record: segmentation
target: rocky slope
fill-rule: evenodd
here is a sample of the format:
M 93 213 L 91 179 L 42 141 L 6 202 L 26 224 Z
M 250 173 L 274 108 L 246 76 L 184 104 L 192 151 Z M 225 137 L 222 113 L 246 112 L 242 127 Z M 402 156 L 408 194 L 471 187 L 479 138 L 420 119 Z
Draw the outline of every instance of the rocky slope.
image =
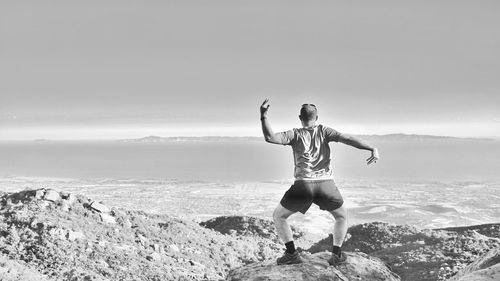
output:
M 275 259 L 282 254 L 283 248 L 270 221 L 246 217 L 219 217 L 200 224 L 181 220 L 165 215 L 153 215 L 138 211 L 126 211 L 108 207 L 104 204 L 82 196 L 64 193 L 48 189 L 40 189 L 9 193 L 0 192 L 0 280 L 10 281 L 21 280 L 224 280 L 230 271 L 229 280 L 253 280 L 240 277 L 255 274 L 258 269 L 263 281 L 284 268 L 274 266 Z M 473 227 L 437 230 L 420 230 L 407 226 L 390 225 L 381 223 L 370 223 L 351 227 L 344 249 L 349 252 L 351 271 L 330 267 L 326 270 L 337 274 L 336 280 L 358 280 L 378 280 L 372 276 L 390 276 L 396 278 L 385 265 L 361 252 L 380 258 L 405 280 L 444 280 L 492 248 L 499 247 L 500 225 L 486 225 Z M 316 254 L 302 253 L 310 263 L 292 267 L 291 273 L 303 268 L 313 276 L 320 276 L 326 269 L 324 250 L 330 250 L 331 240 L 325 239 L 310 247 L 313 243 L 304 237 L 300 230 L 295 229 L 297 245 Z M 481 265 L 480 269 L 491 270 Z M 264 269 L 269 270 L 267 276 Z
M 491 249 L 500 247 L 500 224 L 492 224 L 476 226 L 434 230 L 428 229 L 421 230 L 410 226 L 392 225 L 384 223 L 368 223 L 351 227 L 348 232 L 348 238 L 343 248 L 347 251 L 360 251 L 380 258 L 391 266 L 394 271 L 404 280 L 444 280 L 454 275 L 468 264 L 474 261 Z M 330 236 L 314 245 L 308 250 L 313 253 L 323 251 L 331 247 L 332 237 Z
M 114 209 L 84 197 L 61 193 L 51 190 L 28 190 L 16 193 L 0 193 L 0 254 L 7 259 L 12 273 L 19 267 L 20 274 L 0 274 L 0 280 L 26 280 L 22 277 L 25 272 L 39 273 L 52 280 L 219 280 L 224 279 L 229 269 L 253 262 L 274 259 L 281 253 L 283 247 L 271 240 L 257 236 L 233 235 L 223 235 L 218 232 L 202 227 L 193 222 L 183 221 L 165 215 L 151 215 L 141 212 L 131 212 Z
M 34 281 L 47 281 L 48 279 L 38 271 L 34 269 L 29 267 L 21 262 L 8 259 L 8 258 L 0 254 L 0 280 L 11 280 Z
M 473 280 L 475 281 L 500 280 L 500 247 L 495 249 L 491 250 L 481 257 L 461 270 L 452 278 L 449 280 L 456 281 L 468 281 Z

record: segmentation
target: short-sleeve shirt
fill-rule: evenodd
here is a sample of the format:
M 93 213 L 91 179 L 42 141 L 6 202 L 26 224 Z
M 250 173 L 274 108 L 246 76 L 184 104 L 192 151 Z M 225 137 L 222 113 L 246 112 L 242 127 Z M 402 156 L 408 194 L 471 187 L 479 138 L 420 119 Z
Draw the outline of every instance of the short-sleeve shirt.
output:
M 331 159 L 329 142 L 338 142 L 341 134 L 334 129 L 321 125 L 310 128 L 298 128 L 280 133 L 281 137 L 281 143 L 284 145 L 290 145 L 293 150 L 295 168 L 294 173 L 295 180 L 317 180 L 332 179 L 333 175 L 331 167 Z

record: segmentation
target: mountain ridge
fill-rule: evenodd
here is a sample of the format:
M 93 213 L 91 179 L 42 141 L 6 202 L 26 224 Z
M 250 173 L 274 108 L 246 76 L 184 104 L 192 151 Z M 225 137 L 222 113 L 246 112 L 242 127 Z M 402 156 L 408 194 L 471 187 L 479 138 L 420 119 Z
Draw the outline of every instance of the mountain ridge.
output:
M 201 142 L 208 141 L 206 142 L 239 141 L 262 141 L 263 137 L 251 136 L 185 136 L 165 137 L 150 135 L 142 138 L 120 139 L 117 141 L 124 142 L 153 143 L 172 142 L 188 141 L 195 142 Z M 490 138 L 467 138 L 447 136 L 411 134 L 397 133 L 393 134 L 387 134 L 377 135 L 379 134 L 361 135 L 353 134 L 351 135 L 359 138 L 374 141 L 415 141 L 419 142 L 430 141 L 493 141 L 496 139 Z

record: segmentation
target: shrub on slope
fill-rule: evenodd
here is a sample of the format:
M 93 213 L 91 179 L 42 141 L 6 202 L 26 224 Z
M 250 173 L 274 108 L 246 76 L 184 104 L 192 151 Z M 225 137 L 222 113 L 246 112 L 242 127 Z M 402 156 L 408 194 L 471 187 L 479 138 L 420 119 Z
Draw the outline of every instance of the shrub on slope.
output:
M 275 229 L 274 222 L 267 220 L 254 217 L 242 216 L 220 216 L 201 223 L 200 225 L 219 232 L 223 234 L 253 236 L 270 239 L 278 243 L 280 242 L 278 235 L 274 230 Z M 304 237 L 304 232 L 292 226 L 292 231 L 294 239 L 299 239 Z

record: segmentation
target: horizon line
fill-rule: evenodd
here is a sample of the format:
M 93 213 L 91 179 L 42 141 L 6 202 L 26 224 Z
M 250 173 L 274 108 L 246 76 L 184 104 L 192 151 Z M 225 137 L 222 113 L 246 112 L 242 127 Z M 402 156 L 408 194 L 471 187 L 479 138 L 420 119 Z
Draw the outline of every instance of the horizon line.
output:
M 129 126 L 54 126 L 35 126 L 23 127 L 1 126 L 0 135 L 0 140 L 34 140 L 41 139 L 64 140 L 108 140 L 141 138 L 147 136 L 178 137 L 194 137 L 215 136 L 238 137 L 257 137 L 262 135 L 260 124 L 253 124 L 245 123 L 237 125 L 233 123 L 228 125 L 216 124 L 175 124 L 171 125 L 145 124 L 136 124 Z M 333 128 L 342 133 L 357 135 L 385 135 L 396 134 L 442 136 L 461 138 L 500 138 L 500 129 L 494 129 L 496 124 L 486 123 L 429 123 L 381 124 L 370 125 L 355 123 L 337 123 Z M 272 126 L 275 132 L 285 131 L 293 128 L 297 128 L 296 124 L 278 122 Z
M 166 136 L 156 135 L 146 135 L 141 137 L 119 138 L 42 138 L 20 139 L 0 139 L 0 142 L 26 142 L 59 141 L 83 141 L 81 142 L 90 141 L 133 141 L 150 138 L 158 138 L 166 140 L 171 139 L 208 139 L 221 138 L 244 139 L 255 139 L 263 137 L 259 135 L 199 135 L 195 136 L 183 135 Z M 399 132 L 401 133 L 372 134 L 360 134 L 344 133 L 350 135 L 364 137 L 393 137 L 397 136 L 410 137 L 420 137 L 433 138 L 452 139 L 475 140 L 500 140 L 500 136 L 459 136 L 443 135 L 427 134 L 405 133 Z

